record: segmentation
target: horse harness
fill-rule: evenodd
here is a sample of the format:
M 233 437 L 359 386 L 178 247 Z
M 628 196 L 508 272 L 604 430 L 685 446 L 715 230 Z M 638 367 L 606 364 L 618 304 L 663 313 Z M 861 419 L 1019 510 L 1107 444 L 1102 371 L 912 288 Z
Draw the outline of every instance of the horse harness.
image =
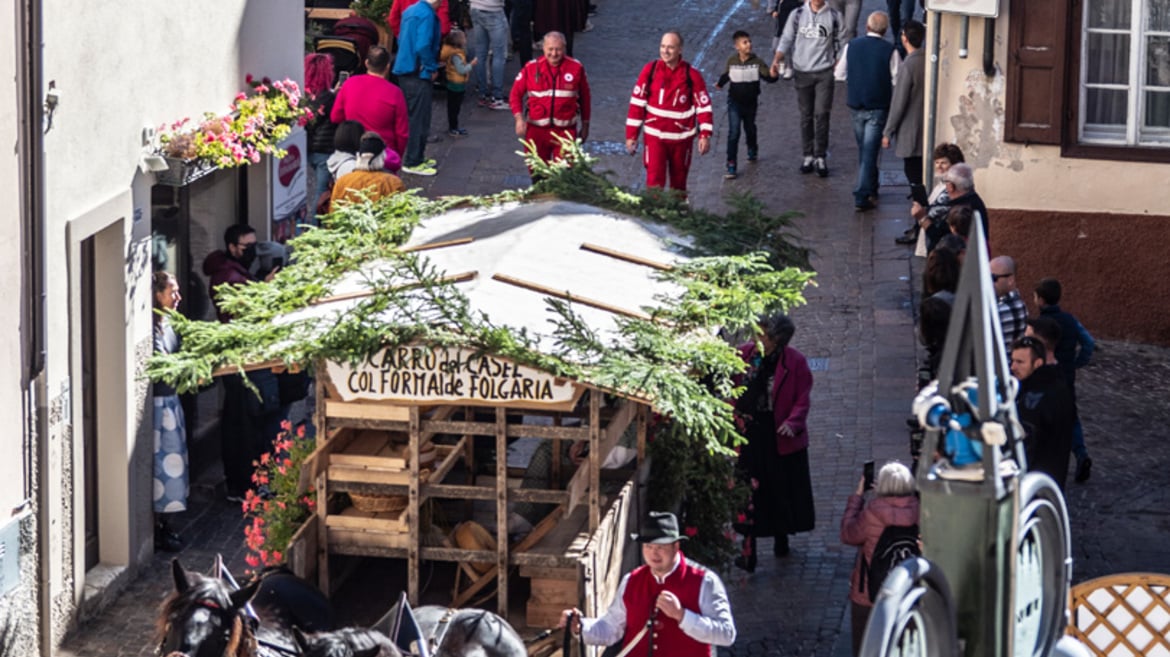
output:
M 239 612 L 232 614 L 230 624 L 231 629 L 222 657 L 233 657 L 239 654 L 244 641 L 244 623 L 248 622 L 253 638 L 257 645 L 271 649 L 285 655 L 299 656 L 299 650 L 261 639 L 257 635 L 257 629 L 260 622 L 259 618 L 249 607 L 242 617 Z M 224 608 L 214 600 L 203 599 L 195 602 L 195 606 L 201 607 L 211 612 L 223 616 Z M 166 634 L 170 631 L 171 624 L 169 619 L 163 631 L 164 637 L 155 650 L 156 655 L 163 656 L 163 650 Z
M 451 626 L 451 622 L 455 615 L 461 610 L 453 608 L 448 608 L 443 616 L 439 619 L 426 639 L 427 649 L 427 654 L 434 657 L 438 654 L 438 649 L 442 644 Z

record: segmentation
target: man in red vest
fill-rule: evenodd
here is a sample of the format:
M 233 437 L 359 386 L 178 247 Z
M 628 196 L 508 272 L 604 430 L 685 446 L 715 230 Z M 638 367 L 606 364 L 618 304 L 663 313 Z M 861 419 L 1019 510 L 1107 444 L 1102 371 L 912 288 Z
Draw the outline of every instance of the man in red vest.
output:
M 583 65 L 577 60 L 565 55 L 565 35 L 554 31 L 545 35 L 542 40 L 543 56 L 523 65 L 512 86 L 510 100 L 517 136 L 533 142 L 538 156 L 547 163 L 561 158 L 561 143 L 556 137 L 573 140 L 579 137 L 583 141 L 588 137 L 591 106 L 590 89 Z M 524 97 L 527 96 L 527 118 L 524 112 Z
M 694 141 L 697 134 L 699 155 L 709 152 L 713 124 L 711 103 L 701 73 L 682 59 L 682 36 L 672 31 L 664 34 L 660 44 L 660 58 L 645 65 L 631 94 L 626 125 L 626 148 L 632 156 L 636 151 L 639 132 L 643 133 L 645 142 L 644 163 L 647 172 L 646 187 L 666 187 L 668 174 L 670 188 L 685 194 Z
M 737 635 L 725 586 L 715 573 L 685 558 L 678 543 L 688 537 L 680 535 L 676 516 L 666 512 L 650 512 L 639 534 L 630 537 L 641 544 L 644 564 L 622 578 L 616 597 L 604 616 L 594 619 L 583 618 L 577 609 L 564 610 L 559 625 L 562 629 L 571 622 L 573 633 L 582 635 L 586 644 L 611 645 L 620 641 L 630 657 L 715 657 L 715 646 L 731 646 Z

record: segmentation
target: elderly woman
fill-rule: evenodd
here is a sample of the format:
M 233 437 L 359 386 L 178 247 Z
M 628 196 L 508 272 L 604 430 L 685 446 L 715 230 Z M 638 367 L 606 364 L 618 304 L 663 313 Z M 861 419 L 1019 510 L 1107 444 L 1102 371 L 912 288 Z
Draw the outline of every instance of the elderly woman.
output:
M 864 497 L 866 482 L 864 476 L 859 482 L 856 490 L 849 498 L 841 523 L 840 536 L 843 544 L 858 546 L 858 555 L 851 579 L 850 591 L 853 655 L 858 656 L 867 621 L 873 605 L 868 588 L 868 569 L 874 558 L 875 548 L 886 527 L 907 527 L 917 525 L 919 518 L 919 501 L 916 495 L 913 475 L 905 465 L 897 462 L 889 462 L 880 469 L 875 482 L 875 497 L 867 504 Z
M 153 507 L 156 519 L 154 540 L 155 550 L 175 552 L 182 548 L 182 540 L 172 527 L 169 519 L 171 514 L 186 511 L 189 486 L 188 453 L 183 409 L 177 391 L 166 383 L 155 382 L 152 389 L 153 403 L 154 453 Z M 175 311 L 182 298 L 176 280 L 169 272 L 157 271 L 152 278 L 153 306 L 155 310 L 153 332 L 153 348 L 155 353 L 172 354 L 179 350 L 180 341 L 163 311 Z
M 911 213 L 922 229 L 919 233 L 915 255 L 921 257 L 926 257 L 938 241 L 950 231 L 944 220 L 950 208 L 950 201 L 944 176 L 953 165 L 964 162 L 964 155 L 957 145 L 950 143 L 945 143 L 937 145 L 932 154 L 934 172 L 936 184 L 927 199 L 927 205 L 923 205 L 916 201 L 912 204 Z
M 751 486 L 751 498 L 748 508 L 737 524 L 737 530 L 744 535 L 744 554 L 736 560 L 736 565 L 752 573 L 757 563 L 756 538 L 775 537 L 773 551 L 776 556 L 786 556 L 789 550 L 788 535 L 813 530 L 815 519 L 808 454 L 809 437 L 806 425 L 813 379 L 806 358 L 789 344 L 795 330 L 792 320 L 781 313 L 761 321 L 762 334 L 758 345 L 754 342 L 739 347 L 742 356 L 749 366 L 743 382 L 747 389 L 736 402 L 736 413 L 742 424 L 748 442 L 741 450 L 738 469 Z

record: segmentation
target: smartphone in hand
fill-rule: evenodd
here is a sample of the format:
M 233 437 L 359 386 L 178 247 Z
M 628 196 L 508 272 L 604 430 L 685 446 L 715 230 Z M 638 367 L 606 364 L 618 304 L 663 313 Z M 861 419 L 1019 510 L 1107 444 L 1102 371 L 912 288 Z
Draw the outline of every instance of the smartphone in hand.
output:
M 875 466 L 875 461 L 866 461 L 863 467 L 863 474 L 865 482 L 864 487 L 865 490 L 870 490 L 874 487 L 875 479 L 875 474 L 874 470 Z

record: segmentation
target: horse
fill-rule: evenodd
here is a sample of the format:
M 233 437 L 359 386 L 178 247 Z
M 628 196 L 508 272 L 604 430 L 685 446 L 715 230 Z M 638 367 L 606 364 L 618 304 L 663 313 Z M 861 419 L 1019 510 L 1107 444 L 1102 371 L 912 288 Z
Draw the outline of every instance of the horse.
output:
M 294 627 L 294 637 L 303 657 L 401 657 L 402 653 L 394 643 L 382 633 L 375 630 L 347 628 L 332 632 L 326 632 L 307 635 Z
M 407 613 L 413 620 L 396 629 L 390 619 L 401 612 L 396 607 L 370 630 L 348 629 L 305 636 L 294 630 L 294 635 L 304 657 L 398 657 L 417 649 L 416 655 L 424 652 L 430 657 L 527 657 L 527 647 L 519 635 L 503 618 L 491 612 L 475 609 L 454 609 L 438 606 L 424 606 L 414 610 L 405 605 Z M 395 632 L 399 634 L 392 640 L 382 632 Z M 416 641 L 421 643 L 422 647 L 410 645 Z
M 172 563 L 172 574 L 176 590 L 161 606 L 158 624 L 158 654 L 170 657 L 287 657 L 298 652 L 291 628 L 297 626 L 313 631 L 332 629 L 332 614 L 327 600 L 311 585 L 288 572 L 280 569 L 265 572 L 237 591 L 224 579 L 187 571 L 176 558 Z

